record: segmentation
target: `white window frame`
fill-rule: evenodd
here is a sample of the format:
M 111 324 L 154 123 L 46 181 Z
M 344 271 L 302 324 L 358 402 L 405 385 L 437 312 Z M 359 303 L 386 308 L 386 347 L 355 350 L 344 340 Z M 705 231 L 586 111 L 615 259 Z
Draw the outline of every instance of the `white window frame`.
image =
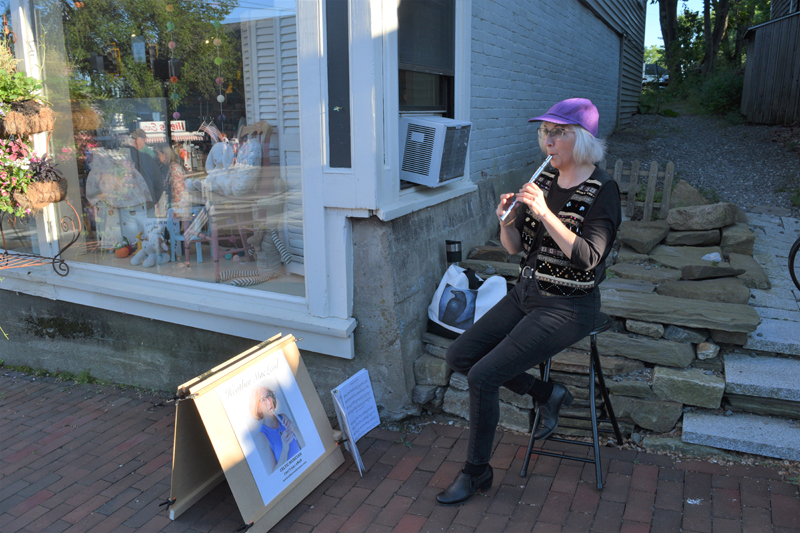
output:
M 325 58 L 321 47 L 322 23 L 321 1 L 297 0 L 298 73 L 300 80 L 302 166 L 304 218 L 304 240 L 306 249 L 305 298 L 218 284 L 205 283 L 150 273 L 69 261 L 70 273 L 65 277 L 58 276 L 50 266 L 4 270 L 1 289 L 169 322 L 175 324 L 262 341 L 280 332 L 297 336 L 300 349 L 350 359 L 354 357 L 353 333 L 357 322 L 352 317 L 352 240 L 348 216 L 365 216 L 357 210 L 326 209 L 321 181 L 323 176 L 321 117 L 326 107 L 320 93 Z M 23 50 L 35 50 L 31 31 L 17 33 Z M 25 13 L 21 7 L 13 10 L 15 28 L 27 28 Z M 45 212 L 45 229 L 54 225 L 54 209 L 50 206 Z M 57 245 L 51 235 L 44 242 Z M 28 58 L 27 67 L 35 63 L 35 58 Z
M 384 47 L 383 62 L 384 106 L 383 113 L 384 151 L 385 157 L 381 178 L 381 197 L 376 215 L 383 220 L 391 220 L 477 190 L 477 185 L 470 180 L 469 150 L 467 156 L 463 178 L 433 189 L 422 186 L 417 186 L 401 191 L 399 187 L 400 152 L 399 147 L 399 95 L 397 26 L 397 0 L 377 0 L 383 4 L 383 35 Z M 455 29 L 454 120 L 470 121 L 471 100 L 471 46 L 472 0 L 456 0 Z

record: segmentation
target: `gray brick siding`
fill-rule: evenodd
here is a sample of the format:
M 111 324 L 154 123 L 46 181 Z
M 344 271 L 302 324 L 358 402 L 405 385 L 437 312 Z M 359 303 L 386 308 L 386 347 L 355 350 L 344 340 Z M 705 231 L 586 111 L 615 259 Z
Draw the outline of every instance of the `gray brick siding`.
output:
M 576 0 L 549 1 L 537 0 L 500 1 L 490 0 L 474 0 L 472 8 L 471 98 L 471 118 L 473 125 L 471 144 L 471 175 L 478 180 L 483 173 L 496 176 L 520 169 L 541 154 L 535 134 L 536 123 L 528 123 L 527 119 L 545 112 L 554 103 L 565 98 L 584 97 L 591 99 L 600 111 L 600 137 L 606 136 L 615 129 L 619 78 L 620 37 Z

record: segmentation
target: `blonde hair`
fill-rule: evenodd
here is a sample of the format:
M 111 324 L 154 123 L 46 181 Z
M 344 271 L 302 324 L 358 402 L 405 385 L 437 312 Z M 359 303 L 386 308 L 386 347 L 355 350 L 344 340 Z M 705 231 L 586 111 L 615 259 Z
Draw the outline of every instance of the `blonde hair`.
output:
M 575 132 L 576 137 L 573 149 L 573 158 L 577 164 L 593 164 L 602 160 L 605 156 L 606 144 L 604 140 L 595 137 L 580 125 L 558 125 L 564 128 Z M 546 139 L 539 138 L 539 144 L 543 153 L 547 154 L 547 149 L 545 144 Z
M 274 408 L 277 404 L 275 393 L 271 390 L 262 386 L 257 386 L 252 389 L 249 400 L 249 410 L 252 417 L 256 420 L 262 420 L 264 416 L 260 408 L 261 397 L 265 396 L 271 400 Z

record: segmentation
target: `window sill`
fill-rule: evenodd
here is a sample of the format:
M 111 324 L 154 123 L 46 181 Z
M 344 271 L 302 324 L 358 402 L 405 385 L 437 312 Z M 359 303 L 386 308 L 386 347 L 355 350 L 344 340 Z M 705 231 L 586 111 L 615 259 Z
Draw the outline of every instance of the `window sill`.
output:
M 131 271 L 78 263 L 69 263 L 70 273 L 65 277 L 58 276 L 50 266 L 6 270 L 1 288 L 40 297 L 79 304 L 209 331 L 262 341 L 278 333 L 291 334 L 298 338 L 298 348 L 351 360 L 354 356 L 353 334 L 356 324 L 355 319 L 323 318 L 310 315 L 305 299 L 225 285 L 215 285 L 137 271 Z
M 478 190 L 477 185 L 465 177 L 453 183 L 449 183 L 440 187 L 434 188 L 417 187 L 401 192 L 398 201 L 379 208 L 376 213 L 379 218 L 384 221 L 389 221 L 423 209 Z

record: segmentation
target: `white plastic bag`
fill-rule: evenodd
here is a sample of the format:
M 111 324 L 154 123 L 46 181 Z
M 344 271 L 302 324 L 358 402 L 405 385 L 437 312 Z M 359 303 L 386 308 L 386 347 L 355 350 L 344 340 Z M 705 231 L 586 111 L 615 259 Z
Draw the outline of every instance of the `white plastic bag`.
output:
M 428 310 L 429 319 L 444 328 L 455 333 L 460 334 L 481 317 L 502 298 L 507 294 L 507 286 L 505 278 L 498 276 L 493 276 L 485 280 L 478 289 L 469 289 L 469 282 L 464 269 L 456 265 L 451 265 L 445 273 L 434 295 Z

